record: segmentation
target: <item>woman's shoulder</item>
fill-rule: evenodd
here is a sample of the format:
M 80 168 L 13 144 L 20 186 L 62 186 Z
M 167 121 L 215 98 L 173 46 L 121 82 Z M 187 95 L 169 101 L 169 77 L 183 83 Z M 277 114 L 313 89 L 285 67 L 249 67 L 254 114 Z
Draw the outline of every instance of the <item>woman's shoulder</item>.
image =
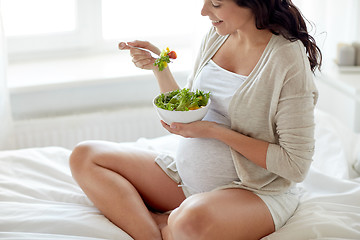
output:
M 272 42 L 271 51 L 275 53 L 279 56 L 279 55 L 284 56 L 282 55 L 297 57 L 306 55 L 305 48 L 303 44 L 300 40 L 290 40 L 281 35 L 273 35 L 272 40 Z
M 272 39 L 272 43 L 268 50 L 268 54 L 270 55 L 270 62 L 276 63 L 275 66 L 281 66 L 285 69 L 292 67 L 298 68 L 299 66 L 302 70 L 306 66 L 310 66 L 306 52 L 305 46 L 303 44 L 300 40 L 287 40 L 284 36 L 280 35 L 273 35 Z

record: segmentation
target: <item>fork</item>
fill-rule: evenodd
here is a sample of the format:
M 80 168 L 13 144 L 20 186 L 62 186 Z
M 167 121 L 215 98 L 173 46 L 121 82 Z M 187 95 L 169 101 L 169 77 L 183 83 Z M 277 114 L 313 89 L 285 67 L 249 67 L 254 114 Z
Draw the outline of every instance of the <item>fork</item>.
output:
M 157 54 L 153 52 L 148 49 L 146 49 L 141 47 L 137 47 L 126 44 L 126 46 L 130 47 L 131 48 L 137 49 L 148 52 L 150 53 L 152 57 L 157 58 L 161 57 Z

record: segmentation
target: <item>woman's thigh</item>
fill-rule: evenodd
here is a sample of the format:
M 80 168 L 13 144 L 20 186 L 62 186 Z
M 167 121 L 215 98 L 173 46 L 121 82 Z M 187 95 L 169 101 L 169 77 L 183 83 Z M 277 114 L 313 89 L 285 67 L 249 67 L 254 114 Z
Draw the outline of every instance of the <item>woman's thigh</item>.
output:
M 226 239 L 230 240 L 251 239 L 259 239 L 273 232 L 275 228 L 271 214 L 266 205 L 258 196 L 249 191 L 241 189 L 223 189 L 194 195 L 185 200 L 176 211 L 171 214 L 169 218 L 169 224 L 174 240 L 179 239 L 175 237 L 183 235 L 180 239 L 190 239 L 194 237 L 197 239 Z M 184 232 L 185 228 L 189 232 Z
M 179 206 L 181 202 L 185 199 L 184 193 L 177 183 L 172 180 L 154 161 L 158 153 L 127 145 L 103 141 L 88 141 L 81 144 L 77 148 L 85 148 L 91 162 L 97 166 L 108 169 L 120 175 L 132 184 L 136 189 L 143 199 L 146 205 L 151 208 L 158 211 L 166 211 L 171 210 Z

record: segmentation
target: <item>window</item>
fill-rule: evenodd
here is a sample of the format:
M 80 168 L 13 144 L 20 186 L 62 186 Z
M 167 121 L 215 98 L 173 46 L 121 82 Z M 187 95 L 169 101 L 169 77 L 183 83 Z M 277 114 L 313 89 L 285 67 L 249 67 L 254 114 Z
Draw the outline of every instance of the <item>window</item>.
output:
M 74 31 L 76 27 L 76 4 L 75 0 L 54 0 L 50 1 L 46 0 L 35 0 L 31 1 L 25 0 L 3 0 L 2 6 L 5 10 L 3 13 L 7 35 L 11 37 L 17 36 L 18 37 L 29 35 L 49 34 L 54 33 Z
M 124 1 L 114 0 L 106 0 L 102 2 L 102 17 L 103 37 L 106 39 L 128 39 L 130 40 L 134 38 L 153 38 L 157 37 L 162 38 L 176 38 L 185 35 L 196 33 L 196 28 L 195 26 L 200 19 L 200 8 L 203 0 L 189 0 L 177 1 L 173 0 L 141 1 L 138 0 L 128 1 L 124 5 Z
M 14 59 L 31 58 L 45 56 L 58 56 L 76 53 L 84 53 L 101 52 L 113 49 L 118 41 L 129 41 L 135 39 L 149 40 L 160 47 L 168 44 L 173 48 L 196 48 L 209 23 L 208 19 L 201 16 L 200 12 L 203 0 L 159 0 L 155 1 L 141 0 L 11 0 L 2 0 L 1 8 L 5 27 L 5 32 L 8 38 L 8 49 L 10 56 L 10 60 Z M 326 0 L 308 1 L 304 0 L 294 0 L 306 17 L 315 23 L 316 27 L 313 32 L 319 44 L 325 52 L 332 52 L 329 57 L 334 58 L 336 43 L 343 41 L 347 42 L 360 40 L 359 16 L 360 4 L 357 0 L 332 1 Z
M 60 53 L 65 50 L 77 48 L 84 45 L 85 30 L 79 28 L 79 0 L 2 0 L 1 10 L 4 21 L 5 34 L 8 40 L 8 51 L 10 60 L 17 59 L 42 57 L 43 56 L 50 56 L 57 52 Z
M 202 34 L 207 28 L 208 21 L 199 14 L 203 2 L 199 0 L 184 0 L 180 1 L 172 0 L 160 0 L 154 1 L 140 0 L 19 0 L 3 0 L 1 9 L 3 15 L 6 35 L 8 39 L 9 60 L 28 58 L 32 59 L 37 57 L 60 56 L 77 53 L 91 53 L 102 52 L 113 48 L 118 41 L 128 41 L 136 39 L 148 40 L 161 47 L 168 43 L 173 48 L 198 46 Z

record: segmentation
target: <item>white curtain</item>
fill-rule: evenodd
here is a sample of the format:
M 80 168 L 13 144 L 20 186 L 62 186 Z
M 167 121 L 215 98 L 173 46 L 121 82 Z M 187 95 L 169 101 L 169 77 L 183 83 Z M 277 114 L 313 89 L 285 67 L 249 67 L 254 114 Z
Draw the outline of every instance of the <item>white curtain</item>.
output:
M 6 44 L 4 32 L 3 23 L 1 15 L 1 10 L 0 12 L 0 149 L 8 149 L 12 147 L 12 120 L 10 107 L 9 96 L 7 85 L 7 59 Z M 1 0 L 0 1 L 0 9 L 1 7 Z
M 337 52 L 337 44 L 341 42 L 345 43 L 360 42 L 360 0 L 343 0 L 339 1 L 333 0 L 292 0 L 299 8 L 303 14 L 307 19 L 315 24 L 315 29 L 309 26 L 309 30 L 315 38 L 323 53 L 325 63 L 330 63 L 336 58 Z

